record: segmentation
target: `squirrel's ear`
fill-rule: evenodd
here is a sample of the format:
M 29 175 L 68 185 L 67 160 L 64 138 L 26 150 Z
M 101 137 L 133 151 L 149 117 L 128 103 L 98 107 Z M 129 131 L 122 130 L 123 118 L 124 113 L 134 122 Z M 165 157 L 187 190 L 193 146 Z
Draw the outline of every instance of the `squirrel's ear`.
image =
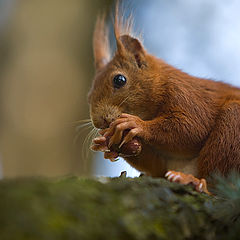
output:
M 146 57 L 145 59 L 146 53 L 140 41 L 139 40 L 128 35 L 124 35 L 120 37 L 120 41 L 121 41 L 126 51 L 127 52 L 134 56 L 134 57 L 139 68 L 146 66 Z
M 145 65 L 146 65 L 145 57 L 146 55 L 145 51 L 140 41 L 136 38 L 131 37 L 131 36 L 133 32 L 133 18 L 131 13 L 127 18 L 125 15 L 123 9 L 120 8 L 120 0 L 117 0 L 116 5 L 115 12 L 114 31 L 116 40 L 117 50 L 117 51 L 119 55 L 124 57 L 129 56 L 134 57 L 136 62 L 139 68 Z
M 93 43 L 94 54 L 95 66 L 96 70 L 98 70 L 106 65 L 110 60 L 111 54 L 110 50 L 109 37 L 108 39 L 109 30 L 107 26 L 105 24 L 105 15 L 99 15 L 97 19 L 94 32 Z

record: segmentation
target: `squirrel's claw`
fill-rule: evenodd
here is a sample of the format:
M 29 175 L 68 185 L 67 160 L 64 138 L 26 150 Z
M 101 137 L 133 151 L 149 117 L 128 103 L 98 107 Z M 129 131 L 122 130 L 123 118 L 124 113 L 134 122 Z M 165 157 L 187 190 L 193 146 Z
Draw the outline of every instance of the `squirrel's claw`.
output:
M 143 120 L 136 116 L 127 114 L 122 114 L 119 119 L 117 119 L 113 122 L 110 125 L 109 131 L 105 134 L 108 135 L 112 135 L 109 142 L 108 146 L 109 148 L 114 144 L 120 144 L 119 148 L 121 148 L 122 145 L 129 142 L 130 141 L 136 136 L 140 134 L 143 130 L 142 125 Z M 122 141 L 123 132 L 126 130 L 130 130 L 127 134 Z
M 122 145 L 129 142 L 130 141 L 141 132 L 141 129 L 139 128 L 133 128 L 135 129 L 131 129 L 124 138 L 122 142 L 119 147 L 120 149 Z
M 124 122 L 120 122 L 119 124 L 116 125 L 116 124 L 111 125 L 116 129 L 114 129 L 114 133 L 109 142 L 109 147 L 110 147 L 114 144 L 118 144 L 120 143 L 122 139 L 123 133 L 125 130 L 134 128 L 136 127 L 136 123 L 133 121 L 126 121 L 126 119 L 120 119 L 125 121 Z M 126 140 L 125 143 L 127 142 Z
M 174 182 L 176 182 L 185 185 L 191 184 L 194 186 L 195 190 L 199 192 L 203 192 L 209 195 L 211 195 L 207 188 L 207 184 L 205 179 L 199 179 L 194 177 L 193 175 L 189 174 L 185 174 L 180 172 L 172 171 L 168 171 L 165 175 L 169 181 Z
M 112 161 L 118 161 L 115 159 L 119 156 L 118 153 L 112 151 L 108 148 L 107 143 L 106 137 L 102 136 L 99 136 L 93 139 L 93 145 L 91 146 L 91 150 L 95 151 L 99 151 L 104 152 L 104 158 L 106 159 L 110 159 Z

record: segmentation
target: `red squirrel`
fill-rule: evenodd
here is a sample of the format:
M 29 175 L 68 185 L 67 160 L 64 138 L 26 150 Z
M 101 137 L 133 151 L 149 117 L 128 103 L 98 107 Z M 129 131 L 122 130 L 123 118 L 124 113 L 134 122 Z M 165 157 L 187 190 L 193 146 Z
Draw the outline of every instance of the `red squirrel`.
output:
M 100 130 L 101 135 L 93 140 L 92 150 L 105 152 L 103 157 L 111 159 L 121 156 L 132 166 L 138 170 L 152 177 L 167 177 L 171 181 L 187 184 L 192 183 L 199 192 L 208 192 L 205 178 L 216 171 L 226 176 L 231 170 L 240 171 L 240 89 L 224 83 L 196 77 L 190 75 L 149 54 L 145 49 L 140 39 L 132 33 L 132 18 L 125 18 L 124 14 L 120 13 L 117 5 L 115 14 L 114 29 L 116 44 L 116 50 L 112 59 L 108 36 L 108 28 L 105 23 L 104 17 L 99 16 L 95 27 L 93 43 L 96 74 L 88 98 L 90 106 L 90 114 L 93 125 Z M 127 143 L 138 148 L 133 150 L 124 155 L 123 146 L 128 147 Z M 111 146 L 118 146 L 117 150 Z

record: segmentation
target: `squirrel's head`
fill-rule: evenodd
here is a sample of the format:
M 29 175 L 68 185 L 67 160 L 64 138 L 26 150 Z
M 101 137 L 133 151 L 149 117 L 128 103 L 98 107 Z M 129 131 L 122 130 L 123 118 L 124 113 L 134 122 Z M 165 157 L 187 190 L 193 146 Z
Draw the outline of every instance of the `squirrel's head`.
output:
M 117 5 L 115 17 L 114 30 L 117 48 L 113 58 L 111 59 L 110 49 L 108 35 L 108 29 L 105 23 L 103 16 L 98 17 L 95 29 L 93 43 L 95 63 L 96 73 L 92 86 L 88 96 L 90 107 L 90 113 L 92 121 L 95 127 L 104 129 L 109 126 L 110 123 L 121 115 L 121 113 L 127 113 L 136 115 L 144 119 L 150 118 L 151 112 L 147 103 L 151 97 L 152 87 L 149 78 L 151 71 L 148 58 L 150 57 L 145 50 L 140 40 L 132 34 L 132 18 L 130 17 L 124 20 L 123 14 L 119 14 Z

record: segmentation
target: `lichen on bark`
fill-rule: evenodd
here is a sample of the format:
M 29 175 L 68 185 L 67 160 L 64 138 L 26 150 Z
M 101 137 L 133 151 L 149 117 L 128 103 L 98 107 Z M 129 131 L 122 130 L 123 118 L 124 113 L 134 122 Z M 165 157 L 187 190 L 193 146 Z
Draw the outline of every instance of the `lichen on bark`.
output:
M 0 240 L 11 239 L 32 239 L 36 240 L 49 239 L 87 239 L 112 239 L 116 240 L 129 239 L 223 239 L 230 235 L 234 240 L 239 232 L 238 215 L 240 207 L 237 207 L 240 202 L 240 191 L 227 185 L 225 180 L 219 186 L 229 195 L 215 196 L 209 196 L 195 192 L 190 186 L 184 186 L 161 179 L 153 179 L 148 177 L 134 178 L 114 178 L 92 179 L 73 177 L 58 179 L 30 179 L 1 180 L 0 185 Z M 221 208 L 228 209 L 235 208 L 230 214 Z

